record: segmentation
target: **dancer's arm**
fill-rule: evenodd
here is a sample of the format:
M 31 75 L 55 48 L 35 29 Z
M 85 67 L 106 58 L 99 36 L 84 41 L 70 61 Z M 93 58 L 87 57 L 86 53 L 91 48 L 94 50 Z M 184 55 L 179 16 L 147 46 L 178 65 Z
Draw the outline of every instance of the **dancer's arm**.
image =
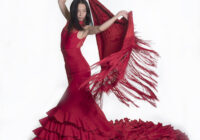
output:
M 66 19 L 67 20 L 71 19 L 70 18 L 70 13 L 65 4 L 66 2 L 66 0 L 58 0 L 58 3 L 61 11 L 63 15 Z
M 99 33 L 106 30 L 107 29 L 119 18 L 117 17 L 124 16 L 127 20 L 128 18 L 128 12 L 124 10 L 123 10 L 119 12 L 114 16 L 108 20 L 103 23 L 103 24 L 96 26 L 92 26 L 88 25 L 88 28 L 87 26 L 84 34 L 90 35 Z

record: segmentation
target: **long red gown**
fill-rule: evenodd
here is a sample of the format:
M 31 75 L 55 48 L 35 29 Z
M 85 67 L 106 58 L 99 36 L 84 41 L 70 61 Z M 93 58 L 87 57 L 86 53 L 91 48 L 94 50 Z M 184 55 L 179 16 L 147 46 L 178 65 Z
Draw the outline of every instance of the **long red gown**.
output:
M 83 56 L 80 49 L 84 42 L 85 38 L 81 39 L 77 38 L 78 30 L 73 30 L 72 34 L 67 34 L 67 28 L 68 22 L 63 29 L 61 35 L 61 49 L 64 59 L 65 63 L 65 67 L 69 85 L 66 90 L 62 97 L 56 106 L 47 112 L 47 116 L 39 120 L 41 126 L 33 130 L 34 134 L 36 135 L 32 140 L 188 140 L 187 135 L 179 130 L 174 130 L 171 125 L 167 125 L 163 126 L 162 123 L 155 124 L 151 121 L 144 122 L 141 119 L 137 120 L 131 120 L 126 118 L 119 120 L 112 121 L 108 121 L 101 109 L 95 101 L 92 96 L 90 92 L 86 89 L 78 89 L 78 86 L 84 81 L 91 75 L 91 71 L 89 66 L 87 62 Z M 83 21 L 79 23 L 83 26 Z

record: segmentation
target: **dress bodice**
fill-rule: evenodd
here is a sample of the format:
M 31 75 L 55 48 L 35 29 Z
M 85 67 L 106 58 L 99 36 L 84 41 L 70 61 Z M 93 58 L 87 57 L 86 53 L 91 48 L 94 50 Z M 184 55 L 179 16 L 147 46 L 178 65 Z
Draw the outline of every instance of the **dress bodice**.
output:
M 61 47 L 62 51 L 64 48 L 64 50 L 69 49 L 78 49 L 76 48 L 80 49 L 84 42 L 86 38 L 87 37 L 85 37 L 81 39 L 78 38 L 77 35 L 79 31 L 79 30 L 74 29 L 70 32 L 72 33 L 68 33 L 67 31 L 67 27 L 69 23 L 69 20 L 63 29 L 61 33 Z M 82 24 L 80 25 L 83 25 L 82 22 L 78 22 Z
M 77 85 L 78 85 L 88 77 L 91 75 L 89 65 L 85 58 L 83 56 L 80 49 L 83 44 L 86 37 L 79 39 L 77 36 L 78 32 L 79 31 L 74 29 L 68 34 L 66 26 L 67 27 L 69 23 L 68 21 L 66 25 L 63 29 L 61 35 L 61 49 L 65 63 L 65 68 L 69 83 L 71 83 L 72 80 L 77 82 L 74 83 Z

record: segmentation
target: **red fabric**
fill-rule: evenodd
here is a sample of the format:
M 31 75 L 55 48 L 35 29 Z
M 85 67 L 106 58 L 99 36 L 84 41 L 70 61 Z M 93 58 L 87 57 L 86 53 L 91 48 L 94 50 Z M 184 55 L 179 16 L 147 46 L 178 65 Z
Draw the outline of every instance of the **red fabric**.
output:
M 79 31 L 74 31 L 69 35 L 66 30 L 67 23 L 63 29 L 61 35 L 61 49 L 65 63 L 65 67 L 69 85 L 57 105 L 53 108 L 46 112 L 47 116 L 39 120 L 41 126 L 33 130 L 32 130 L 36 136 L 32 140 L 188 140 L 188 136 L 179 130 L 175 130 L 171 125 L 162 125 L 161 123 L 155 124 L 151 121 L 133 120 L 126 118 L 112 121 L 108 121 L 106 117 L 98 105 L 93 98 L 91 93 L 89 92 L 87 88 L 83 89 L 78 89 L 79 85 L 91 76 L 90 68 L 87 62 L 83 56 L 80 49 L 85 39 L 86 38 L 80 39 L 77 38 L 77 32 Z
M 33 130 L 32 130 L 36 136 L 32 140 L 188 140 L 188 136 L 179 130 L 175 130 L 171 125 L 162 125 L 161 123 L 155 124 L 151 121 L 147 121 L 145 122 L 140 119 L 138 120 L 131 120 L 127 118 L 119 119 L 121 120 L 108 121 L 105 115 L 93 98 L 92 94 L 89 91 L 89 87 L 85 87 L 84 89 L 78 89 L 79 85 L 91 76 L 90 68 L 87 62 L 83 56 L 80 49 L 84 42 L 86 38 L 80 39 L 77 38 L 78 30 L 73 30 L 72 34 L 68 34 L 66 28 L 69 22 L 68 22 L 61 32 L 61 52 L 62 52 L 65 64 L 65 68 L 68 80 L 68 86 L 66 90 L 57 105 L 48 111 L 46 112 L 47 116 L 39 120 L 41 126 Z
M 100 73 L 96 73 L 87 79 L 79 88 L 86 86 L 90 86 L 91 87 L 89 91 L 93 94 L 94 99 L 102 106 L 102 96 L 104 92 L 108 93 L 114 93 L 119 100 L 127 106 L 131 103 L 137 107 L 140 107 L 129 97 L 131 96 L 137 99 L 147 101 L 156 108 L 155 100 L 159 101 L 155 94 L 157 83 L 156 79 L 154 78 L 159 76 L 154 72 L 152 68 L 156 67 L 159 55 L 156 51 L 148 49 L 142 46 L 152 47 L 148 42 L 138 38 L 135 34 L 133 21 L 132 10 L 128 14 L 128 20 L 124 18 L 118 19 L 106 30 L 98 34 L 96 34 L 96 38 L 99 52 L 100 61 L 93 64 L 90 68 L 95 70 L 98 66 L 102 67 Z M 91 10 L 94 22 L 94 25 L 100 25 L 109 19 L 114 16 L 103 4 L 96 0 L 89 0 Z
M 85 39 L 78 39 L 77 36 L 78 30 L 73 30 L 71 34 L 68 34 L 66 28 L 69 22 L 68 21 L 66 25 L 63 29 L 61 35 L 61 49 L 65 63 L 66 74 L 68 79 L 68 86 L 64 94 L 57 105 L 52 109 L 47 112 L 48 116 L 39 120 L 42 126 L 38 128 L 33 130 L 33 131 L 36 136 L 33 140 L 105 140 L 114 137 L 116 132 L 113 127 L 112 123 L 107 120 L 103 112 L 98 106 L 92 96 L 88 91 L 84 89 L 78 90 L 78 86 L 90 76 L 90 70 L 89 66 L 87 62 L 83 56 L 80 49 Z

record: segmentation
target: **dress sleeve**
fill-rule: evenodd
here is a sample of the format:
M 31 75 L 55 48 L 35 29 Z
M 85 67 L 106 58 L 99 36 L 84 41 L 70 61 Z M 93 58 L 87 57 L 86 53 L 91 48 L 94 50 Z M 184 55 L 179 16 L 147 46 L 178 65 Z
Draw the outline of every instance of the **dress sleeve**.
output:
M 151 47 L 149 42 L 141 39 L 136 36 L 136 32 L 134 30 L 132 10 L 128 14 L 128 21 L 124 18 L 118 19 L 106 30 L 96 35 L 97 44 L 99 52 L 100 61 L 90 66 L 91 70 L 101 67 L 101 71 L 92 75 L 85 81 L 81 84 L 79 88 L 82 88 L 86 86 L 92 87 L 89 90 L 92 94 L 97 103 L 102 107 L 102 96 L 104 92 L 108 94 L 114 93 L 119 100 L 126 105 L 129 106 L 129 102 L 139 108 L 139 106 L 133 101 L 132 97 L 139 100 L 143 100 L 147 101 L 156 108 L 155 100 L 159 101 L 155 94 L 157 83 L 156 79 L 153 78 L 158 76 L 153 69 L 157 66 L 157 60 L 160 55 L 155 51 L 147 47 Z M 94 25 L 99 25 L 103 23 L 114 15 L 103 5 L 99 1 L 95 0 L 89 0 L 91 10 L 93 15 Z

